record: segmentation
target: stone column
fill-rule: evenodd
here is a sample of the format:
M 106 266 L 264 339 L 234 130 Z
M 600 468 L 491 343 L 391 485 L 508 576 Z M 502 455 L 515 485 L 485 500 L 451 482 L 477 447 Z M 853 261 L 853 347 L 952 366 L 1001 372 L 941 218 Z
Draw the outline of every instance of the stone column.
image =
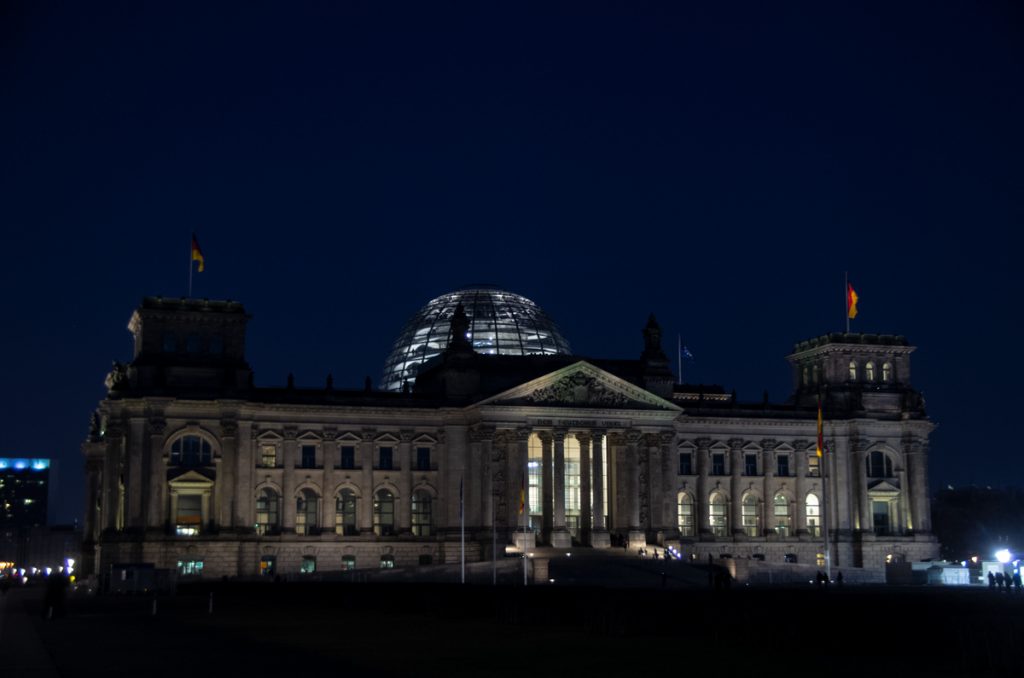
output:
M 793 443 L 794 451 L 794 465 L 796 476 L 794 480 L 795 504 L 794 529 L 797 536 L 805 534 L 807 530 L 806 517 L 806 475 L 808 470 L 806 445 L 798 441 Z
M 399 468 L 398 488 L 401 496 L 396 507 L 396 533 L 401 534 L 411 534 L 412 471 L 412 447 L 411 443 L 414 436 L 414 431 L 410 429 L 404 429 L 399 432 L 400 441 L 397 447 L 397 461 Z
M 476 431 L 479 438 L 479 455 L 476 460 L 475 473 L 467 479 L 467 484 L 473 487 L 474 497 L 474 526 L 493 527 L 492 515 L 492 500 L 494 488 L 493 479 L 493 463 L 495 426 L 480 425 Z
M 711 438 L 700 438 L 696 440 L 697 446 L 697 495 L 696 499 L 697 525 L 697 535 L 699 541 L 708 541 L 712 539 L 710 527 L 709 500 L 710 482 L 709 482 Z
M 251 421 L 241 421 L 239 425 L 239 430 L 236 440 L 236 452 L 235 475 L 237 487 L 235 493 L 235 511 L 234 524 L 236 531 L 250 533 L 254 530 L 255 518 L 255 483 L 254 478 L 255 470 L 253 425 Z
M 592 438 L 593 462 L 592 468 L 593 478 L 593 527 L 591 533 L 591 546 L 598 548 L 608 548 L 610 544 L 610 538 L 605 524 L 604 481 L 603 469 L 604 465 L 604 451 L 603 447 L 605 431 L 601 430 L 591 430 Z
M 830 529 L 838 530 L 836 534 L 849 535 L 851 529 L 852 517 L 850 466 L 850 440 L 847 435 L 832 437 L 830 450 L 834 450 L 833 455 L 834 458 L 831 467 L 835 473 L 835 479 L 830 481 L 829 491 L 835 498 L 836 511 L 833 515 L 837 518 L 834 522 L 830 521 Z
M 930 508 L 927 477 L 928 467 L 928 444 L 917 438 L 913 443 L 907 456 L 909 468 L 910 484 L 910 493 L 913 527 L 915 533 L 931 533 Z
M 376 429 L 362 429 L 361 434 L 361 439 L 358 450 L 361 473 L 360 506 L 358 512 L 359 530 L 366 535 L 373 532 L 373 502 L 374 488 L 373 484 L 374 442 L 376 435 Z
M 660 454 L 660 473 L 661 481 L 658 487 L 660 512 L 659 529 L 666 535 L 678 532 L 677 506 L 675 486 L 678 467 L 673 466 L 677 463 L 677 457 L 673 452 L 675 448 L 675 432 L 666 431 L 659 434 Z
M 281 506 L 282 518 L 282 533 L 291 534 L 295 532 L 296 510 L 296 492 L 297 482 L 296 475 L 297 455 L 297 443 L 296 436 L 297 432 L 295 427 L 284 427 L 284 439 L 282 447 L 283 453 L 282 488 Z
M 122 469 L 121 463 L 124 440 L 124 431 L 119 422 L 108 421 L 104 438 L 106 445 L 104 454 L 101 507 L 102 530 L 112 530 L 116 529 L 119 495 L 119 482 Z
M 627 481 L 626 485 L 627 499 L 628 533 L 627 537 L 630 550 L 646 547 L 646 538 L 640 524 L 640 475 L 638 467 L 642 434 L 637 430 L 628 430 L 626 434 L 626 452 L 623 466 Z
M 164 433 L 166 428 L 166 420 L 155 418 L 149 420 L 149 473 L 147 479 L 148 483 L 146 495 L 146 528 L 153 531 L 161 531 L 165 529 L 170 517 L 166 515 L 167 508 L 167 481 L 166 464 L 163 454 Z
M 542 511 L 543 509 L 541 536 L 543 543 L 551 544 L 554 517 L 553 515 L 554 497 L 553 482 L 552 435 L 549 431 L 539 431 L 538 435 L 542 445 Z
M 510 455 L 510 467 L 514 470 L 511 475 L 525 495 L 529 493 L 528 470 L 529 453 L 528 447 L 531 430 L 525 426 L 515 429 L 514 436 L 514 454 Z M 523 529 L 523 521 L 529 522 L 529 496 L 525 496 L 524 516 L 516 515 L 517 523 L 513 541 L 523 551 L 535 548 L 536 543 L 534 532 L 528 528 L 524 534 Z M 518 495 L 515 504 L 518 512 Z
M 891 520 L 894 534 L 902 534 L 906 532 L 908 528 L 908 519 L 911 515 L 913 508 L 913 499 L 908 490 L 910 483 L 906 457 L 899 465 L 899 469 L 894 468 L 894 472 L 897 476 L 899 484 L 901 490 L 899 500 L 896 504 L 897 514 L 892 521 Z
M 762 495 L 764 499 L 763 514 L 762 534 L 767 535 L 773 532 L 775 527 L 774 504 L 774 478 L 776 467 L 776 459 L 774 449 L 777 443 L 772 439 L 765 439 L 760 442 L 762 449 L 762 468 L 763 472 Z M 795 533 L 795 524 L 793 520 L 794 503 L 790 502 L 789 509 L 791 513 L 790 535 Z M 794 468 L 793 464 L 790 464 L 790 470 Z M 795 463 L 795 459 L 790 460 Z
M 238 488 L 234 473 L 236 465 L 238 422 L 233 419 L 226 419 L 221 422 L 221 452 L 217 465 L 217 474 L 215 480 L 215 488 L 216 496 L 214 502 L 215 514 L 211 518 L 221 530 L 235 527 L 232 521 L 234 505 Z
M 100 459 L 89 456 L 85 461 L 87 484 L 86 482 L 85 500 L 86 504 L 84 516 L 83 535 L 83 540 L 94 542 L 98 540 L 102 527 L 101 503 L 102 489 L 103 465 Z
M 578 432 L 574 434 L 579 444 L 580 452 L 580 488 L 581 498 L 580 521 L 580 539 L 581 543 L 589 545 L 592 528 L 591 475 L 591 437 L 589 432 Z
M 131 418 L 129 438 L 126 448 L 127 468 L 126 488 L 125 527 L 129 529 L 136 529 L 144 527 L 146 518 L 143 504 L 146 491 L 143 472 L 143 465 L 147 447 L 144 433 L 146 425 L 146 419 L 141 417 Z
M 742 473 L 744 469 L 744 464 L 742 447 L 743 443 L 742 439 L 734 438 L 729 440 L 730 450 L 730 488 L 729 519 L 731 526 L 731 532 L 734 537 L 738 535 L 745 535 L 742 523 L 742 502 L 741 491 Z
M 856 511 L 857 523 L 856 527 L 861 531 L 871 532 L 872 521 L 871 510 L 871 504 L 867 494 L 866 459 L 866 453 L 862 439 L 857 436 L 851 436 L 850 441 L 852 464 L 851 472 L 855 494 L 854 506 Z
M 647 536 L 653 537 L 660 528 L 661 519 L 659 486 L 661 481 L 659 437 L 655 434 L 646 434 L 643 439 L 643 448 L 639 450 L 640 456 L 639 472 L 640 526 Z
M 554 461 L 553 478 L 553 525 L 551 541 L 551 546 L 559 548 L 567 548 L 571 546 L 571 536 L 566 527 L 565 512 L 565 469 L 564 446 L 567 432 L 563 429 L 556 429 L 553 433 Z

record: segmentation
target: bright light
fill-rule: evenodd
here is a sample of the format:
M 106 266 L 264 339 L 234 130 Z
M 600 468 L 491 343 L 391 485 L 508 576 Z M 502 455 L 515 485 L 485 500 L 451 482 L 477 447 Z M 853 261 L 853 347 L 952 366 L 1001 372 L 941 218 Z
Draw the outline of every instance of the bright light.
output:
M 539 468 L 540 466 L 540 462 L 534 461 L 530 461 L 532 462 L 528 462 L 528 468 Z
M 67 558 L 66 560 L 66 564 L 68 568 L 70 568 L 74 566 L 76 561 L 72 558 Z
M 978 556 L 972 556 L 971 558 L 971 562 L 975 564 L 979 563 L 978 562 Z
M 1001 549 L 995 553 L 995 556 L 998 561 L 1003 564 L 1009 563 L 1011 559 L 1011 555 L 1008 549 Z
M 52 572 L 52 568 L 50 567 L 46 567 L 45 570 L 46 576 L 50 576 Z

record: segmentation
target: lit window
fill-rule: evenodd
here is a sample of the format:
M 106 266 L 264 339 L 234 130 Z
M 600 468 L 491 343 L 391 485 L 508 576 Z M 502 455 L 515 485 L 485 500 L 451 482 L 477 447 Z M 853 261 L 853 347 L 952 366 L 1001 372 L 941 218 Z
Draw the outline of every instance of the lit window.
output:
M 891 522 L 891 502 L 884 500 L 872 500 L 872 507 L 873 527 L 875 535 L 884 536 L 893 534 Z
M 392 569 L 395 567 L 395 563 L 394 556 L 389 554 L 380 556 L 380 569 Z
M 694 505 L 692 497 L 687 492 L 680 492 L 678 496 L 678 525 L 681 537 L 693 537 L 695 534 Z
M 807 477 L 820 477 L 820 458 L 818 457 L 816 452 L 812 452 L 807 456 L 808 466 Z
M 775 522 L 775 530 L 778 535 L 782 537 L 789 537 L 791 528 L 790 504 L 785 495 L 780 493 L 775 495 L 773 502 L 773 514 Z
M 373 507 L 373 525 L 375 534 L 379 536 L 386 536 L 394 534 L 394 496 L 390 491 L 382 489 L 377 492 L 374 496 Z
M 745 464 L 744 475 L 751 476 L 757 476 L 757 454 L 745 454 Z
M 858 377 L 857 370 L 857 365 L 856 361 L 850 361 L 849 366 L 849 381 L 856 381 Z
M 300 574 L 311 574 L 316 572 L 316 557 L 307 555 L 302 557 L 302 560 L 300 566 Z
M 413 535 L 423 537 L 430 536 L 431 532 L 432 518 L 432 499 L 430 494 L 422 490 L 413 493 L 411 511 L 412 531 Z
M 805 512 L 808 533 L 813 537 L 821 537 L 820 510 L 819 498 L 814 494 L 808 494 L 805 503 Z
M 358 534 L 356 519 L 356 497 L 354 492 L 349 489 L 344 489 L 339 494 L 336 501 L 335 530 L 338 535 L 354 535 Z
M 891 363 L 885 362 L 882 367 L 882 381 L 885 383 L 891 383 L 893 380 L 893 368 Z
M 342 570 L 354 570 L 356 566 L 356 557 L 353 555 L 343 555 L 341 560 Z
M 298 496 L 296 500 L 296 533 L 300 535 L 310 535 L 318 533 L 318 496 L 311 490 L 305 489 Z
M 865 366 L 865 377 L 866 381 L 871 382 L 875 382 L 875 364 L 869 361 Z
M 692 457 L 692 453 L 688 452 L 679 452 L 679 475 L 693 475 Z
M 198 494 L 180 494 L 177 498 L 176 534 L 180 536 L 194 536 L 199 534 L 202 522 L 202 496 Z
M 263 445 L 261 448 L 261 466 L 265 468 L 275 468 L 277 465 L 277 449 L 275 445 Z
M 760 526 L 760 507 L 757 499 L 753 494 L 748 494 L 743 499 L 741 506 L 741 510 L 742 526 L 744 531 L 748 536 L 753 537 L 759 536 Z
M 177 563 L 177 569 L 179 576 L 187 577 L 192 576 L 197 577 L 202 575 L 204 560 L 179 560 Z
M 717 537 L 723 537 L 728 536 L 728 527 L 727 502 L 724 495 L 716 492 L 710 496 L 709 507 L 709 526 L 713 535 Z
M 711 475 L 725 475 L 725 455 L 722 453 L 712 454 L 712 462 Z
M 279 531 L 279 498 L 276 492 L 268 488 L 264 488 L 256 499 L 256 532 L 261 535 L 268 534 L 273 534 Z
M 825 562 L 825 557 L 824 553 L 816 553 L 816 567 L 825 567 L 826 563 Z
M 276 556 L 264 556 L 260 558 L 259 571 L 260 576 L 264 576 L 271 577 L 275 575 L 276 569 Z
M 539 436 L 531 433 L 528 443 L 528 502 L 531 526 L 536 530 L 542 522 L 542 489 L 543 485 L 542 462 L 542 446 Z
M 564 446 L 564 499 L 566 527 L 572 536 L 578 538 L 580 525 L 581 501 L 580 450 L 579 441 L 574 437 L 570 436 L 565 439 Z
M 190 467 L 197 466 L 207 466 L 211 464 L 212 456 L 212 449 L 210 444 L 206 439 L 196 435 L 186 435 L 177 439 L 171 446 L 170 464 Z
M 777 457 L 777 476 L 783 477 L 787 477 L 790 475 L 789 468 L 789 455 L 785 454 L 779 454 Z

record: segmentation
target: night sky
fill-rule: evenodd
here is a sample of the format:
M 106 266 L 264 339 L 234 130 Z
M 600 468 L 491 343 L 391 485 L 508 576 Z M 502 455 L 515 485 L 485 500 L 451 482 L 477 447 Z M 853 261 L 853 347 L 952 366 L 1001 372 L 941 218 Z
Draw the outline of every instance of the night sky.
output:
M 194 297 L 240 299 L 252 314 L 248 351 L 258 385 L 281 385 L 292 371 L 299 386 L 321 386 L 330 371 L 338 387 L 379 381 L 385 357 L 407 318 L 431 297 L 469 283 L 490 281 L 535 300 L 555 318 L 578 355 L 638 358 L 647 314 L 657 313 L 672 355 L 679 332 L 695 356 L 685 380 L 720 383 L 744 400 L 785 400 L 791 387 L 786 356 L 796 341 L 844 328 L 843 275 L 847 271 L 862 300 L 853 331 L 905 334 L 916 347 L 912 375 L 939 427 L 932 439 L 932 484 L 1024 485 L 1017 439 L 1022 402 L 1020 230 L 1024 213 L 1024 17 L 1019 4 L 982 2 L 818 3 L 781 9 L 772 3 L 616 4 L 486 3 L 4 3 L 0 12 L 0 219 L 3 247 L 0 349 L 0 455 L 50 456 L 60 461 L 60 496 L 50 521 L 70 522 L 82 513 L 81 444 L 112 360 L 130 360 L 129 316 L 144 295 L 185 295 L 190 232 L 197 232 L 207 266 L 195 279 Z

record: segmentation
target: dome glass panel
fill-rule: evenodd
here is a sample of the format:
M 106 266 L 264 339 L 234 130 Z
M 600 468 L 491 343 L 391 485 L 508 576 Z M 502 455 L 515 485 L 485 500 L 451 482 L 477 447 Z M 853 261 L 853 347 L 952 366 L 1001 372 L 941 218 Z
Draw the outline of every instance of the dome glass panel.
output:
M 571 354 L 570 346 L 549 316 L 532 301 L 520 295 L 492 287 L 475 286 L 439 296 L 429 302 L 410 319 L 395 343 L 385 365 L 381 385 L 384 390 L 399 391 L 406 380 L 413 383 L 421 365 L 442 353 L 448 346 L 451 329 L 451 319 L 458 304 L 462 303 L 470 323 L 467 337 L 476 352 L 488 355 L 538 355 Z

